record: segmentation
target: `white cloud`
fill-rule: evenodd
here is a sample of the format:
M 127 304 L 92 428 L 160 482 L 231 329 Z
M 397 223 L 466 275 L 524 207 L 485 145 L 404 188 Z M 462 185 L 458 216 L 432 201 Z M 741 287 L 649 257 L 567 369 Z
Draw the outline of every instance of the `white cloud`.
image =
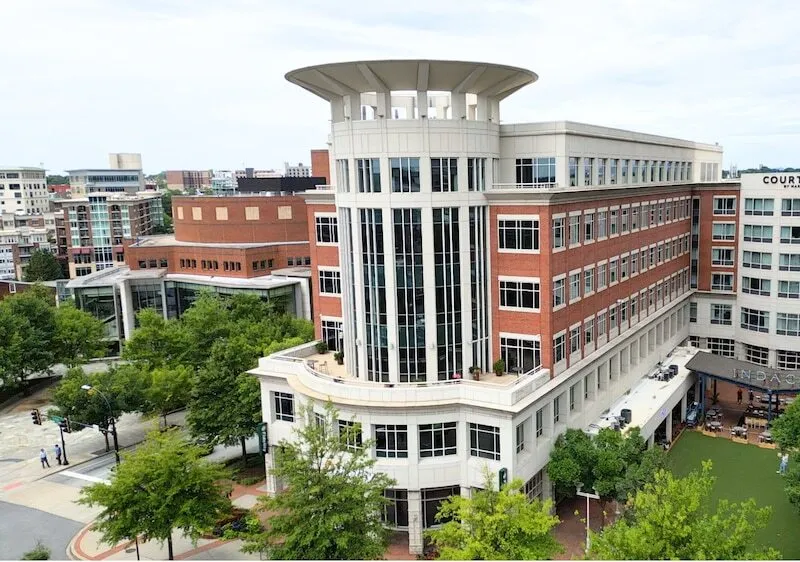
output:
M 2 163 L 25 164 L 43 162 L 53 170 L 103 164 L 108 151 L 141 151 L 148 171 L 184 167 L 282 166 L 283 161 L 309 161 L 308 149 L 324 146 L 329 126 L 326 103 L 284 81 L 284 73 L 299 66 L 339 60 L 402 57 L 448 58 L 498 62 L 531 68 L 541 80 L 504 101 L 503 118 L 509 122 L 567 119 L 723 144 L 727 160 L 743 167 L 757 164 L 798 165 L 794 148 L 800 129 L 800 47 L 793 39 L 800 3 L 772 0 L 661 0 L 504 0 L 493 2 L 470 0 L 408 0 L 401 2 L 306 0 L 230 0 L 222 3 L 208 0 L 29 0 L 0 3 L 0 21 L 7 22 L 0 48 L 0 114 Z

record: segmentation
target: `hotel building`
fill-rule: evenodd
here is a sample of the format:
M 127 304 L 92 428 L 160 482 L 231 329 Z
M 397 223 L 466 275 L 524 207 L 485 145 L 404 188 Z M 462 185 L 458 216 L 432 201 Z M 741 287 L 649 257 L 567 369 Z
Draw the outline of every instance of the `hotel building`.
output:
M 700 256 L 711 251 L 711 220 L 717 194 L 737 197 L 738 185 L 721 182 L 722 150 L 719 146 L 565 121 L 542 123 L 500 124 L 500 101 L 538 78 L 528 70 L 493 64 L 419 60 L 328 64 L 291 71 L 286 79 L 331 103 L 331 184 L 306 193 L 317 336 L 344 354 L 344 365 L 338 365 L 330 354 L 318 355 L 311 344 L 262 359 L 252 373 L 260 377 L 264 419 L 270 444 L 291 438 L 300 404 L 332 401 L 341 414 L 340 424 L 360 423 L 363 440 L 372 440 L 377 467 L 398 482 L 386 495 L 393 501 L 385 516 L 388 525 L 408 530 L 411 552 L 422 553 L 422 530 L 435 524 L 434 515 L 442 499 L 483 485 L 483 467 L 522 480 L 528 497 L 550 497 L 546 466 L 554 439 L 568 427 L 588 428 L 689 337 L 692 289 L 735 298 L 735 282 L 724 286 Z M 685 415 L 691 379 L 684 373 L 645 421 L 634 412 L 651 444 L 656 430 Z M 274 447 L 265 455 L 268 468 L 273 464 Z M 268 488 L 277 489 L 282 484 L 268 476 Z M 736 250 L 736 237 L 721 245 Z

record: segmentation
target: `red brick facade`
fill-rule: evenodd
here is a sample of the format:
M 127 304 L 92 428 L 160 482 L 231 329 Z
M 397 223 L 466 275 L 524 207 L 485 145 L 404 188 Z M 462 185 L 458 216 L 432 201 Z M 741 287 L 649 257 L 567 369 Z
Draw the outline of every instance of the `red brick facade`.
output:
M 311 157 L 312 177 L 323 177 L 326 179 L 326 183 L 330 184 L 331 182 L 330 166 L 329 153 L 327 149 L 319 149 L 315 150 L 311 150 Z

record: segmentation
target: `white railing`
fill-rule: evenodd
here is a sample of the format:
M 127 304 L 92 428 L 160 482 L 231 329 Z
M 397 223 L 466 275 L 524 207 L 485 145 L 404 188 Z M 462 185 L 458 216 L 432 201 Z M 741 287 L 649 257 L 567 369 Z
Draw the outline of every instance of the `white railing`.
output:
M 520 189 L 529 190 L 536 190 L 553 189 L 558 188 L 558 184 L 554 182 L 547 182 L 543 183 L 493 183 L 490 190 L 516 190 Z
M 326 191 L 334 191 L 336 186 L 335 185 L 327 184 L 320 184 L 315 186 L 315 190 Z

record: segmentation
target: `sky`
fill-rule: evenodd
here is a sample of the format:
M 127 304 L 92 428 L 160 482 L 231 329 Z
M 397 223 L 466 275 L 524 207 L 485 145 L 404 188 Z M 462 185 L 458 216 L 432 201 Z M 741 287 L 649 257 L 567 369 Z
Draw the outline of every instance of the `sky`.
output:
M 330 127 L 328 103 L 284 80 L 285 73 L 301 66 L 348 60 L 408 58 L 475 60 L 519 66 L 535 71 L 540 80 L 507 98 L 500 107 L 503 123 L 569 120 L 723 145 L 725 166 L 800 166 L 800 44 L 797 40 L 800 2 L 787 0 L 409 0 L 387 2 L 368 0 L 1 0 L 0 5 L 0 165 L 43 165 L 53 173 L 75 168 L 106 167 L 108 152 L 140 152 L 146 174 L 168 169 L 283 168 L 284 161 L 310 163 L 309 149 L 324 148 Z

